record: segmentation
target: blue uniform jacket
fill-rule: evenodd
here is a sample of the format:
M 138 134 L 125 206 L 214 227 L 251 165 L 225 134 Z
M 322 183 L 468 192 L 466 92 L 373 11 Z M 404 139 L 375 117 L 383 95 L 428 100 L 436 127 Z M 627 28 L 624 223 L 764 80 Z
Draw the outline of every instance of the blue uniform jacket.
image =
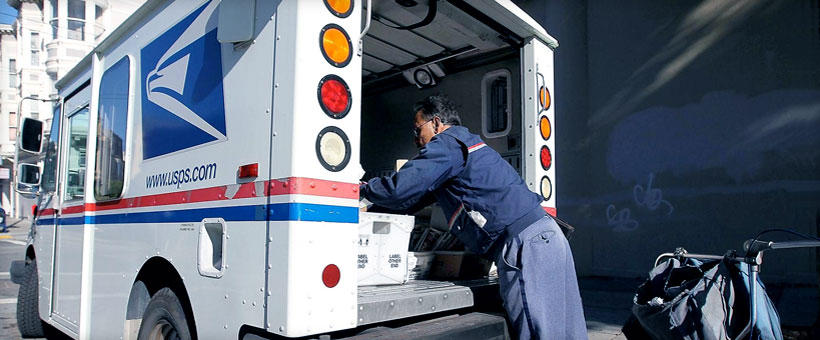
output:
M 530 191 L 520 176 L 499 154 L 489 147 L 477 136 L 460 126 L 453 126 L 433 137 L 429 143 L 421 149 L 417 157 L 407 162 L 398 172 L 391 176 L 371 179 L 360 191 L 362 196 L 376 205 L 400 212 L 409 213 L 419 210 L 437 200 L 448 220 L 450 231 L 471 250 L 492 260 L 500 242 L 495 242 L 500 238 L 513 236 L 546 214 L 539 204 L 544 200 L 541 196 Z

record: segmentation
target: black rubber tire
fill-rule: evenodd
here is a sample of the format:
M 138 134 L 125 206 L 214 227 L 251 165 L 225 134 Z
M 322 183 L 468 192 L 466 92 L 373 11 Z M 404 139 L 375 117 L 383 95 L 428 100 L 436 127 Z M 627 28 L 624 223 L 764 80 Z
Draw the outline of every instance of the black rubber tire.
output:
M 17 322 L 18 328 L 23 338 L 40 338 L 44 337 L 44 330 L 43 323 L 39 316 L 38 273 L 35 259 L 31 259 L 26 262 L 24 276 L 19 289 L 17 304 Z
M 153 340 L 157 339 L 174 340 L 190 340 L 191 336 L 186 317 L 185 312 L 178 298 L 170 288 L 162 288 L 153 295 L 146 308 L 140 327 L 138 335 L 138 340 Z

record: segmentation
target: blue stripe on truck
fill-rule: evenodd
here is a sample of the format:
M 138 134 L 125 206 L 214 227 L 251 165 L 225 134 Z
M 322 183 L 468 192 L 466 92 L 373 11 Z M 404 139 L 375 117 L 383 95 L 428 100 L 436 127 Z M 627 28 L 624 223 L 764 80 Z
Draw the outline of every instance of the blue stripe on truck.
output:
M 156 223 L 198 222 L 205 218 L 222 218 L 227 221 L 305 221 L 347 223 L 358 223 L 358 208 L 304 203 L 279 203 L 277 204 L 205 208 L 196 209 L 112 214 L 108 215 L 89 215 L 82 217 L 60 218 L 59 225 L 103 224 Z M 44 218 L 37 221 L 37 225 L 51 225 L 55 222 L 53 218 Z

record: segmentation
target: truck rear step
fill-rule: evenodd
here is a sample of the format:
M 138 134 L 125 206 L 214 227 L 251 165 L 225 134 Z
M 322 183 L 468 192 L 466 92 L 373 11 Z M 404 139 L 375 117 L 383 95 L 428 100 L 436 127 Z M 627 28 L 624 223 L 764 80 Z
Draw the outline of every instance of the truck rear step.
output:
M 497 278 L 493 277 L 466 281 L 432 281 L 412 280 L 403 285 L 377 286 L 366 286 L 358 288 L 358 326 L 393 320 L 475 306 L 474 289 L 497 285 Z

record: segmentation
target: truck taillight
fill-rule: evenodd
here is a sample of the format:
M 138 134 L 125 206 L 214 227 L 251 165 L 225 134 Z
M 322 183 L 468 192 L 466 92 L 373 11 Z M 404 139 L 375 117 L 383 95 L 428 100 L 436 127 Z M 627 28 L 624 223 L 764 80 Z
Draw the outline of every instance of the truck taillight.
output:
M 252 163 L 254 164 L 250 164 L 244 165 L 239 167 L 238 172 L 238 178 L 242 179 L 245 178 L 251 178 L 258 177 L 258 163 Z
M 541 116 L 539 124 L 541 135 L 542 137 L 545 141 L 549 139 L 551 135 L 551 125 L 549 120 L 547 116 Z
M 324 0 L 325 4 L 328 9 L 332 13 L 338 17 L 343 18 L 347 17 L 351 14 L 353 9 L 352 0 Z
M 341 170 L 346 166 L 350 159 L 351 153 L 351 148 L 349 140 L 345 133 L 337 127 L 329 126 L 322 130 L 317 137 L 316 144 L 316 151 L 321 164 L 328 170 L 336 172 Z
M 337 67 L 344 67 L 351 61 L 351 44 L 350 39 L 346 32 L 338 25 L 334 24 L 327 24 L 322 30 L 320 36 L 320 44 L 323 55 L 328 62 Z
M 332 118 L 339 119 L 343 118 L 349 111 L 351 106 L 351 94 L 349 88 L 342 78 L 335 75 L 326 75 L 320 82 L 318 89 L 318 94 L 320 105 L 325 113 Z
M 551 181 L 548 176 L 543 176 L 541 182 L 541 194 L 545 200 L 549 200 L 551 198 L 552 190 L 552 185 Z
M 540 152 L 540 158 L 542 167 L 544 170 L 548 170 L 551 167 L 552 157 L 550 150 L 547 146 L 542 146 Z
M 544 111 L 549 109 L 551 105 L 551 96 L 549 91 L 546 86 L 541 86 L 539 90 L 539 101 L 541 106 L 541 110 Z
M 340 279 L 340 271 L 337 265 L 331 264 L 324 268 L 322 275 L 322 280 L 325 286 L 329 288 L 333 288 L 339 283 Z

